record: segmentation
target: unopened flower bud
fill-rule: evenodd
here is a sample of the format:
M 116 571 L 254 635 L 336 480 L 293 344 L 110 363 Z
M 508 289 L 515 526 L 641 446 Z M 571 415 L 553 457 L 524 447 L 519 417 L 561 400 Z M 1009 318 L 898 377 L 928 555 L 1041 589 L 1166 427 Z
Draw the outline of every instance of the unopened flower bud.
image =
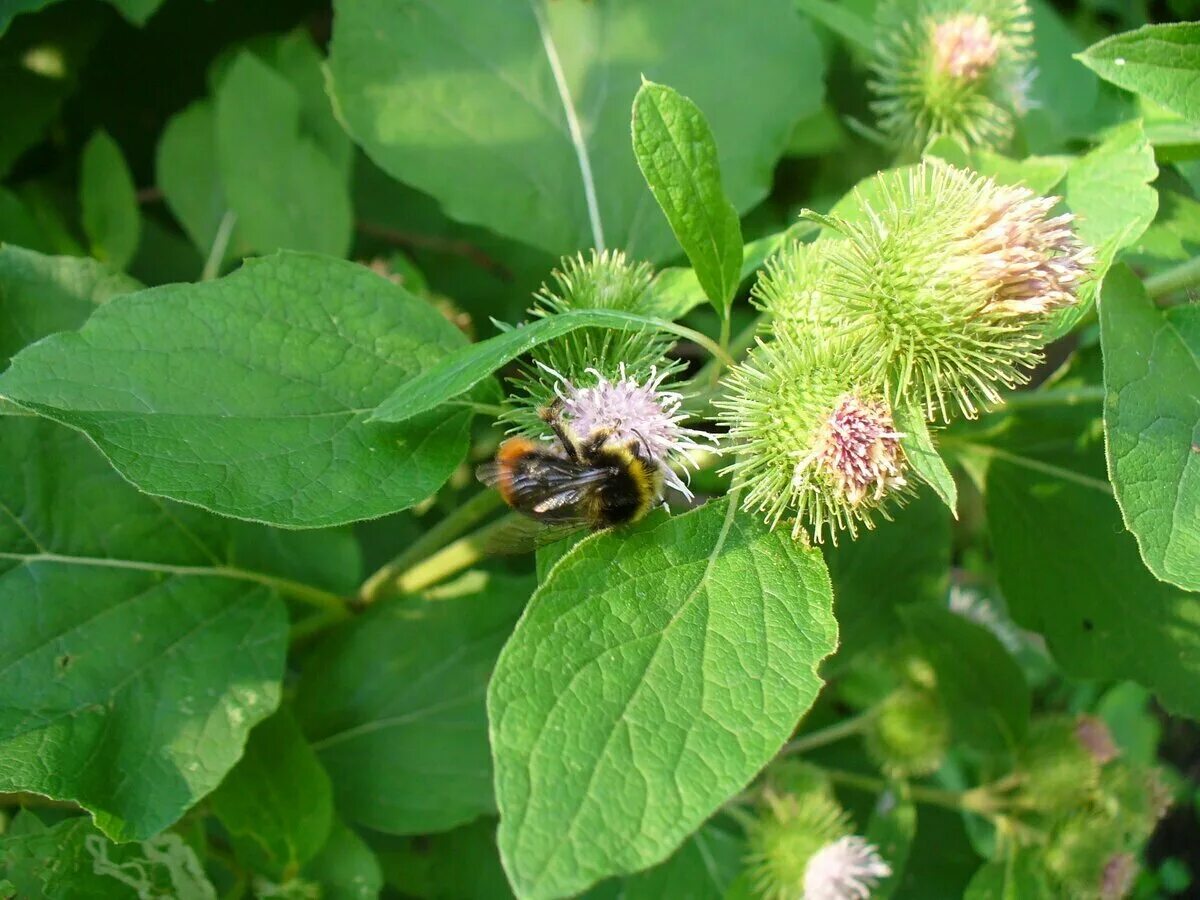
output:
M 870 722 L 866 735 L 866 745 L 870 754 L 889 775 L 899 778 L 929 774 L 937 770 L 944 761 L 950 738 L 949 719 L 935 692 L 911 686 L 906 686 L 896 690 L 882 702 Z
M 1022 800 L 1031 807 L 1046 812 L 1065 814 L 1074 811 L 1082 804 L 1094 798 L 1098 787 L 1102 762 L 1080 738 L 1078 721 L 1066 716 L 1041 718 L 1033 723 L 1017 756 L 1017 770 L 1022 776 Z

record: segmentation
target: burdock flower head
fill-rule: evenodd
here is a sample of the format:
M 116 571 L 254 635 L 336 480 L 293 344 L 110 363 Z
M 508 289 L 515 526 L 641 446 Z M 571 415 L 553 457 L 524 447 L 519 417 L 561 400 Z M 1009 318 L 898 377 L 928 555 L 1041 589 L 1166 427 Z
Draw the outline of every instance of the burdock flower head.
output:
M 809 526 L 819 542 L 826 531 L 836 540 L 837 530 L 856 532 L 858 522 L 872 527 L 872 514 L 906 487 L 906 461 L 888 403 L 877 390 L 855 376 L 858 354 L 848 344 L 829 338 L 802 343 L 800 336 L 781 329 L 772 343 L 761 343 L 728 377 L 728 395 L 716 403 L 738 457 L 727 469 L 745 489 L 744 508 L 762 513 L 772 528 L 786 516 L 794 516 L 793 537 Z
M 713 450 L 713 439 L 708 433 L 685 427 L 682 423 L 688 416 L 681 411 L 682 394 L 662 388 L 667 372 L 651 368 L 647 378 L 639 379 L 627 374 L 624 364 L 618 364 L 617 376 L 611 380 L 595 369 L 585 371 L 586 382 L 578 385 L 562 374 L 542 364 L 542 369 L 555 380 L 553 388 L 566 422 L 577 435 L 586 436 L 603 430 L 616 443 L 634 444 L 662 467 L 665 484 L 690 500 L 692 496 L 686 482 L 688 464 L 697 465 L 690 453 Z
M 826 792 L 815 791 L 800 795 L 779 795 L 768 789 L 758 818 L 748 830 L 747 839 L 749 872 L 757 895 L 770 900 L 867 900 L 879 880 L 890 875 L 892 870 L 875 847 L 863 838 L 852 834 L 848 816 Z
M 884 395 L 894 406 L 906 402 L 918 404 L 929 418 L 949 418 L 948 400 L 970 418 L 982 404 L 1000 400 L 999 388 L 1012 388 L 1028 380 L 1027 372 L 1039 359 L 1047 314 L 1075 303 L 1095 257 L 1074 235 L 1071 215 L 1049 216 L 1057 198 L 1042 198 L 1023 188 L 1003 187 L 987 178 L 940 163 L 930 162 L 881 174 L 858 194 L 862 214 L 850 218 L 817 216 L 845 239 L 827 243 L 820 275 L 805 296 L 821 300 L 820 314 L 854 342 L 855 354 L 871 362 L 873 379 L 884 386 Z
M 666 356 L 672 340 L 651 329 L 618 331 L 604 328 L 583 328 L 533 349 L 530 359 L 510 381 L 513 405 L 502 418 L 520 431 L 533 435 L 543 430 L 538 411 L 555 398 L 555 378 L 548 373 L 558 373 L 577 384 L 597 383 L 600 377 L 612 381 L 629 377 L 642 384 L 655 377 L 660 384 L 683 366 Z M 545 285 L 535 294 L 530 316 L 540 318 L 572 310 L 599 309 L 653 315 L 650 286 L 654 272 L 647 263 L 630 263 L 620 251 L 593 252 L 565 258 L 552 274 L 552 285 Z
M 878 6 L 872 88 L 878 98 L 873 105 L 881 127 L 900 147 L 919 152 L 931 139 L 946 136 L 982 146 L 999 144 L 1011 137 L 1014 115 L 1023 113 L 1030 104 L 1027 93 L 1032 74 L 1029 63 L 1033 29 L 1025 0 L 886 0 Z

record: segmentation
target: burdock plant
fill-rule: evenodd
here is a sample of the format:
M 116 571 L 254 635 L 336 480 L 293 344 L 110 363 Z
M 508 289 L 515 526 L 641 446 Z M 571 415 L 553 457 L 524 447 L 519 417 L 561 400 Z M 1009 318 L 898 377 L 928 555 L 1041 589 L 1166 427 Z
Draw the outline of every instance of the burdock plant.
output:
M 1015 117 L 1029 108 L 1028 89 L 1035 72 L 1028 66 L 1033 30 L 1025 0 L 883 0 L 878 9 L 871 87 L 878 99 L 872 104 L 880 127 L 900 149 L 918 153 L 932 139 L 945 135 L 980 147 L 1001 144 L 1011 136 Z

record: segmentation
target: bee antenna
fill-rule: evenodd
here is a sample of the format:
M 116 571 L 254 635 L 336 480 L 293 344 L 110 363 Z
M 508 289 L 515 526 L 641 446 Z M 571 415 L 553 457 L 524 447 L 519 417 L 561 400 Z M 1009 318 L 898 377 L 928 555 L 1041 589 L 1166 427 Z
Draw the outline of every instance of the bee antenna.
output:
M 644 436 L 636 429 L 630 429 L 632 432 L 641 442 L 646 455 L 647 461 L 653 458 L 648 442 Z

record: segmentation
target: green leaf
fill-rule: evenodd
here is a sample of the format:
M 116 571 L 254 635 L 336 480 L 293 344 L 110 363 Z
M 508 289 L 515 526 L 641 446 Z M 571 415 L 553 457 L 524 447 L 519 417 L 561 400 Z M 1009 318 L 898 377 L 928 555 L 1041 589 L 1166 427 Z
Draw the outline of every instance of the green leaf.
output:
M 1033 851 L 1025 849 L 1011 852 L 1005 857 L 988 863 L 979 869 L 968 885 L 963 900 L 1050 900 L 1057 895 L 1049 887 L 1037 856 Z
M 261 253 L 279 249 L 311 250 L 341 257 L 348 252 L 352 235 L 352 212 L 344 173 L 315 140 L 301 133 L 302 101 L 296 89 L 287 79 L 246 50 L 234 60 L 217 90 L 215 101 L 215 132 L 218 169 L 230 207 L 237 216 L 242 237 Z
M 139 239 L 141 223 L 132 176 L 118 145 L 105 131 L 97 131 L 83 149 L 80 188 L 83 227 L 90 241 L 93 255 L 117 269 L 125 269 L 135 254 Z
M 308 657 L 296 700 L 297 716 L 332 779 L 339 812 L 349 820 L 380 831 L 399 834 L 435 832 L 448 829 L 495 810 L 484 698 L 487 681 L 498 653 L 534 586 L 531 579 L 470 573 L 455 583 L 430 592 L 426 599 L 412 598 L 379 606 L 326 640 Z
M 1075 57 L 1107 81 L 1143 96 L 1195 122 L 1200 122 L 1200 23 L 1180 23 L 1145 26 L 1137 30 L 1111 36 L 1093 45 Z
M 989 450 L 992 457 L 987 474 L 987 509 L 999 583 L 1016 622 L 1045 636 L 1054 659 L 1068 672 L 1080 678 L 1133 679 L 1151 689 L 1170 710 L 1200 717 L 1200 698 L 1194 688 L 1200 676 L 1200 595 L 1182 591 L 1155 578 L 1143 565 L 1135 539 L 1125 529 L 1105 475 L 1100 423 L 1085 410 L 1057 408 L 1051 411 L 1026 411 L 1011 423 L 1002 445 Z
M 688 513 L 617 534 L 599 534 L 585 540 L 560 561 L 537 592 L 499 660 L 489 690 L 488 703 L 501 823 L 498 841 L 510 880 L 524 898 L 572 894 L 605 877 L 641 870 L 666 858 L 726 799 L 746 784 L 786 740 L 822 685 L 815 668 L 837 645 L 830 584 L 818 551 L 797 545 L 784 532 L 771 532 L 724 499 Z
M 953 476 L 935 446 L 922 410 L 918 403 L 897 407 L 894 411 L 895 428 L 904 435 L 900 442 L 906 458 L 915 474 L 932 487 L 938 496 L 957 518 L 957 489 Z
M 666 861 L 655 867 L 625 879 L 620 890 L 620 900 L 661 900 L 665 898 L 687 898 L 691 900 L 723 900 L 728 889 L 741 870 L 745 848 L 741 840 L 728 832 L 711 824 L 706 824 L 697 831 Z
M 369 421 L 402 422 L 458 398 L 498 369 L 537 346 L 581 327 L 603 327 L 620 329 L 657 328 L 686 336 L 711 346 L 712 342 L 701 334 L 666 321 L 618 311 L 590 309 L 568 311 L 527 323 L 486 340 L 461 348 L 437 364 L 400 385 L 372 413 Z
M 931 494 L 925 493 L 893 513 L 893 521 L 881 521 L 875 529 L 861 532 L 857 540 L 822 547 L 833 584 L 840 639 L 839 657 L 876 649 L 897 639 L 904 630 L 898 614 L 903 604 L 936 601 L 944 597 L 947 591 L 951 551 L 950 517 L 944 505 Z
M 209 806 L 229 834 L 239 858 L 251 868 L 274 879 L 290 878 L 322 849 L 330 835 L 333 821 L 332 789 L 328 777 L 286 706 L 256 727 L 247 742 L 243 757 L 208 799 Z
M 213 103 L 204 99 L 190 105 L 169 120 L 160 137 L 156 157 L 156 176 L 166 204 L 195 246 L 206 257 L 213 245 L 223 218 L 231 212 L 221 181 L 216 154 L 215 122 Z M 242 241 L 235 229 L 227 247 L 237 247 Z
M 322 900 L 377 900 L 383 887 L 383 874 L 378 860 L 368 845 L 351 829 L 335 818 L 326 843 L 316 857 L 305 867 L 304 876 L 320 883 Z
M 898 612 L 936 673 L 938 694 L 950 715 L 954 736 L 983 753 L 998 755 L 1010 753 L 1022 739 L 1027 729 L 1031 706 L 1030 690 L 1017 663 L 991 631 L 936 604 L 906 605 Z
M 1100 308 L 1106 400 L 1105 424 L 1108 470 L 1125 523 L 1138 542 L 1144 562 L 1157 577 L 1188 590 L 1200 591 L 1200 348 L 1200 306 L 1183 306 L 1161 312 L 1148 297 L 1141 282 L 1123 265 L 1109 275 Z
M 47 256 L 17 247 L 3 245 L 0 249 L 0 369 L 6 368 L 11 357 L 22 348 L 54 332 L 79 328 L 98 305 L 113 297 L 141 289 L 137 282 L 91 259 Z
M 1067 175 L 1065 201 L 1078 219 L 1075 225 L 1081 239 L 1096 250 L 1098 261 L 1094 269 L 1094 280 L 1084 286 L 1078 303 L 1055 314 L 1049 327 L 1049 337 L 1055 338 L 1067 333 L 1091 311 L 1106 272 L 1120 250 L 1135 243 L 1154 220 L 1158 207 L 1158 193 L 1149 185 L 1158 175 L 1153 149 L 1146 138 L 1140 121 L 1131 121 L 1112 129 L 1100 145 L 1072 163 Z
M 216 900 L 217 895 L 195 854 L 178 834 L 165 833 L 138 843 L 112 844 L 99 833 L 87 818 L 74 817 L 62 820 L 50 828 L 42 827 L 0 837 L 0 879 L 7 879 L 16 890 L 18 898 L 57 900 L 138 900 L 145 897 L 174 897 L 183 900 Z
M 496 822 L 494 818 L 484 818 L 452 831 L 412 838 L 371 834 L 371 841 L 383 867 L 387 883 L 407 895 L 452 900 L 506 900 L 513 896 L 505 876 L 495 842 Z
M 237 567 L 238 548 L 262 539 L 265 529 L 224 520 L 140 494 L 113 472 L 82 436 L 37 418 L 0 417 L 0 694 L 6 698 L 0 713 L 0 791 L 32 791 L 85 806 L 106 834 L 117 840 L 143 839 L 162 830 L 216 785 L 237 760 L 250 728 L 278 705 L 287 634 L 285 609 L 272 588 L 288 583 L 278 575 L 286 560 L 273 560 L 264 572 Z M 322 544 L 307 544 L 309 552 L 324 551 Z
M 874 23 L 871 19 L 863 17 L 856 11 L 841 3 L 836 3 L 829 0 L 794 0 L 794 6 L 805 14 L 826 27 L 846 41 L 852 47 L 863 53 L 869 54 L 874 51 Z
M 865 836 L 867 841 L 877 848 L 881 857 L 886 860 L 892 871 L 891 875 L 880 881 L 870 896 L 876 900 L 885 900 L 893 895 L 902 883 L 905 867 L 916 832 L 917 816 L 915 806 L 908 795 L 907 786 L 902 783 L 894 783 L 879 796 L 871 813 Z
M 715 139 L 702 111 L 690 100 L 669 87 L 644 81 L 634 100 L 632 130 L 634 154 L 647 183 L 689 259 L 700 285 L 720 315 L 725 317 L 740 282 L 742 259 L 742 238 L 738 214 L 723 192 Z
M 351 135 L 383 170 L 436 198 L 452 218 L 489 228 L 559 255 L 590 247 L 622 247 L 634 256 L 656 261 L 672 254 L 673 242 L 629 151 L 629 112 L 641 74 L 675 86 L 704 110 L 722 151 L 720 163 L 726 190 L 739 212 L 752 208 L 768 193 L 773 169 L 795 121 L 821 108 L 823 63 L 815 37 L 787 0 L 763 0 L 748 17 L 740 6 L 719 0 L 663 0 L 650 4 L 619 5 L 498 0 L 482 8 L 472 0 L 445 0 L 432 6 L 419 0 L 338 0 L 329 63 L 331 95 Z M 730 91 L 730 71 L 745 89 Z
M 79 332 L 55 335 L 18 355 L 0 381 L 0 394 L 30 409 L 86 432 L 124 476 L 144 491 L 199 505 L 225 515 L 294 527 L 315 527 L 374 517 L 412 506 L 437 490 L 463 458 L 467 448 L 468 412 L 434 416 L 399 427 L 366 423 L 366 416 L 394 386 L 465 342 L 460 332 L 428 305 L 357 264 L 310 255 L 285 253 L 250 262 L 220 281 L 165 286 L 122 297 L 98 309 Z

